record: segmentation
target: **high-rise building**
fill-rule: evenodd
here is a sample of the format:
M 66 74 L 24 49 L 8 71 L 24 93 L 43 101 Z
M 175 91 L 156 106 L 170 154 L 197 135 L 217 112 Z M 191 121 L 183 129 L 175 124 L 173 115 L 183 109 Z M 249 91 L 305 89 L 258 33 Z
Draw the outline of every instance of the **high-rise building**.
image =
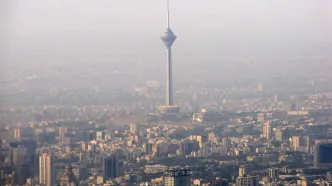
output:
M 33 175 L 31 171 L 30 171 L 31 169 L 28 163 L 21 163 L 15 167 L 16 172 L 17 174 L 16 181 L 14 181 L 18 184 L 16 185 L 25 185 L 26 183 L 27 178 L 31 177 Z
M 99 141 L 106 139 L 105 138 L 105 131 L 99 131 L 97 132 L 96 133 L 96 140 Z
M 304 142 L 303 142 L 305 147 L 307 148 L 312 147 L 312 140 L 311 136 L 303 136 L 303 138 Z
M 332 143 L 320 143 L 322 144 L 317 144 L 315 148 L 314 161 L 314 166 L 317 168 L 332 167 L 332 155 L 331 157 L 332 151 Z
M 134 134 L 138 134 L 139 132 L 139 125 L 135 123 L 131 123 L 130 126 L 130 132 Z
M 271 139 L 272 135 L 272 128 L 270 122 L 266 122 L 263 127 L 263 136 L 268 139 Z
M 43 128 L 34 128 L 34 135 L 37 142 L 42 142 L 42 138 L 41 137 L 44 132 Z
M 38 156 L 36 156 L 36 152 L 37 144 L 35 140 L 29 139 L 22 139 L 19 141 L 14 141 L 9 143 L 10 147 L 13 148 L 12 159 L 13 157 L 13 164 L 15 160 L 15 162 L 23 160 L 23 162 L 25 162 L 29 163 L 32 172 L 38 172 L 38 166 L 36 166 L 38 161 Z M 26 149 L 26 153 L 24 149 L 24 147 Z
M 123 176 L 123 162 L 116 154 L 112 154 L 108 156 L 103 158 L 103 175 L 105 180 L 107 180 L 111 178 L 116 178 L 122 176 Z
M 16 139 L 20 139 L 21 137 L 21 129 L 19 128 L 15 128 L 14 131 L 14 138 Z
M 312 140 L 310 136 L 292 136 L 292 146 L 294 151 L 303 151 L 303 149 L 305 150 L 311 147 L 312 147 Z
M 69 131 L 68 127 L 62 127 L 64 126 L 60 127 L 59 126 L 58 135 L 59 133 L 58 139 L 59 137 L 59 142 L 61 143 L 65 143 L 66 132 L 67 134 Z
M 73 168 L 73 172 L 78 183 L 82 180 L 86 180 L 87 179 L 89 175 L 88 174 L 88 169 L 86 166 L 82 165 L 79 165 L 81 166 L 77 166 Z
M 294 150 L 301 146 L 302 146 L 301 137 L 299 136 L 292 136 L 292 146 Z
M 28 155 L 29 154 L 35 154 L 36 152 L 37 146 L 37 142 L 35 140 L 31 139 L 24 139 L 20 141 L 19 144 L 22 145 L 27 148 Z
M 290 133 L 288 129 L 283 129 L 279 128 L 277 129 L 276 129 L 275 133 L 275 137 L 277 141 L 284 142 L 288 141 L 290 137 L 290 136 L 289 132 Z
M 19 145 L 18 147 L 13 149 L 13 164 L 16 165 L 22 163 L 27 162 L 27 157 L 28 151 L 27 153 L 27 148 L 23 147 L 25 146 Z
M 189 138 L 189 140 L 198 142 L 200 148 L 202 148 L 204 143 L 206 143 L 208 141 L 208 137 L 206 136 L 194 135 L 190 135 L 192 136 L 189 136 L 188 140 Z
M 183 140 L 185 141 L 181 141 L 179 144 L 179 147 L 177 151 L 177 155 L 182 156 L 184 156 L 190 153 L 189 150 L 189 148 L 190 140 Z
M 247 176 L 239 177 L 237 178 L 236 182 L 236 186 L 258 186 L 259 184 L 259 180 L 258 176 L 257 176 L 245 175 Z
M 257 121 L 259 122 L 263 122 L 265 119 L 265 114 L 263 113 L 258 113 L 257 116 Z
M 135 142 L 136 145 L 141 145 L 143 143 L 143 139 L 142 136 L 138 135 L 134 135 L 136 136 L 133 136 L 133 140 L 131 141 Z
M 152 154 L 153 152 L 153 144 L 151 143 L 147 143 L 143 144 L 143 149 L 146 154 Z
M 279 175 L 279 168 L 269 168 L 268 170 L 268 174 L 270 178 L 274 179 L 278 177 Z
M 289 173 L 288 172 L 289 167 L 287 165 L 283 165 L 281 169 L 281 172 L 285 173 Z
M 231 140 L 229 138 L 225 137 L 224 138 L 223 136 L 222 141 L 223 146 L 227 148 L 228 151 L 232 146 Z
M 191 172 L 189 169 L 185 168 L 180 168 L 176 167 L 170 169 L 164 174 L 163 179 L 164 186 L 189 186 L 191 185 L 191 181 L 190 176 L 191 178 Z
M 247 170 L 246 166 L 243 165 L 239 167 L 239 177 L 242 177 L 246 175 L 247 174 Z
M 49 154 L 45 153 L 40 156 L 39 157 L 39 183 L 48 186 L 53 186 L 54 182 L 54 176 L 55 176 L 54 172 L 53 157 Z

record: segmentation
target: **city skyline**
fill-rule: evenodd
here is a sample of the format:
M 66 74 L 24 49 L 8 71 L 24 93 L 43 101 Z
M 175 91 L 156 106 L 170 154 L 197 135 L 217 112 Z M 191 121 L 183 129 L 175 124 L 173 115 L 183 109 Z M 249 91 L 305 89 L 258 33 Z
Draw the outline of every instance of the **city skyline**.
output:
M 189 0 L 173 1 L 170 9 L 170 0 L 113 0 L 100 0 L 92 2 L 87 0 L 63 0 L 51 1 L 37 0 L 25 1 L 5 0 L 0 3 L 0 40 L 0 185 L 13 186 L 55 186 L 97 186 L 267 186 L 281 185 L 290 186 L 321 186 L 332 185 L 332 74 L 331 31 L 332 1 L 327 0 L 317 1 L 303 0 L 299 3 L 287 0 L 269 1 L 253 0 L 244 2 L 229 0 Z M 182 41 L 173 46 L 178 34 Z M 164 33 L 159 37 L 160 28 L 165 27 Z

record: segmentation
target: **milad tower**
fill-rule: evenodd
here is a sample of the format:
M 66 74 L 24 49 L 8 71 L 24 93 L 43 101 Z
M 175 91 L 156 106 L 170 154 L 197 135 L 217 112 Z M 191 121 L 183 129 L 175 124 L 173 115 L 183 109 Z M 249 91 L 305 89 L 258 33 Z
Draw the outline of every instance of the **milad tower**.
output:
M 167 27 L 164 33 L 161 37 L 161 39 L 165 45 L 166 47 L 167 54 L 166 61 L 166 102 L 164 106 L 159 107 L 158 111 L 159 110 L 163 113 L 178 113 L 180 108 L 179 107 L 174 105 L 173 94 L 172 70 L 172 46 L 177 37 L 174 34 L 170 27 L 170 21 L 169 4 L 169 0 L 167 0 Z

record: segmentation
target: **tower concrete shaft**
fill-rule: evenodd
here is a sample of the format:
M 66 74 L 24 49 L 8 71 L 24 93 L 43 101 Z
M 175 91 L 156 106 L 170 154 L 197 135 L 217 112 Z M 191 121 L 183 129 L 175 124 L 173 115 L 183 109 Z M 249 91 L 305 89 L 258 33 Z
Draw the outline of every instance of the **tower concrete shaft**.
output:
M 166 105 L 172 105 L 174 104 L 173 99 L 173 91 L 172 74 L 172 49 L 171 47 L 167 47 L 167 56 L 166 79 Z

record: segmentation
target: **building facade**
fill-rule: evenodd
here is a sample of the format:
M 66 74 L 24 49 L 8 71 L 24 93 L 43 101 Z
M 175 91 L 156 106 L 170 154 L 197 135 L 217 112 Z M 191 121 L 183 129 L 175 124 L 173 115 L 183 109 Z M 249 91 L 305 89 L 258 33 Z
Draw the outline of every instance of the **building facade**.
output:
M 244 175 L 246 176 L 238 177 L 236 181 L 236 186 L 258 186 L 259 184 L 259 180 L 258 176 Z
M 53 158 L 50 154 L 44 153 L 39 158 L 39 183 L 48 186 L 53 186 L 54 182 L 54 171 Z
M 317 144 L 315 148 L 314 161 L 314 166 L 317 168 L 328 167 L 332 167 L 332 155 L 331 157 L 332 151 L 332 143 L 320 143 L 322 144 Z
M 123 162 L 116 154 L 112 154 L 108 156 L 103 158 L 103 175 L 104 179 L 108 180 L 108 179 L 112 178 L 116 178 L 122 176 L 123 176 Z
M 163 180 L 164 186 L 190 186 L 191 184 L 191 178 L 190 180 L 191 173 L 189 169 L 185 168 L 173 168 L 169 170 L 164 174 Z

